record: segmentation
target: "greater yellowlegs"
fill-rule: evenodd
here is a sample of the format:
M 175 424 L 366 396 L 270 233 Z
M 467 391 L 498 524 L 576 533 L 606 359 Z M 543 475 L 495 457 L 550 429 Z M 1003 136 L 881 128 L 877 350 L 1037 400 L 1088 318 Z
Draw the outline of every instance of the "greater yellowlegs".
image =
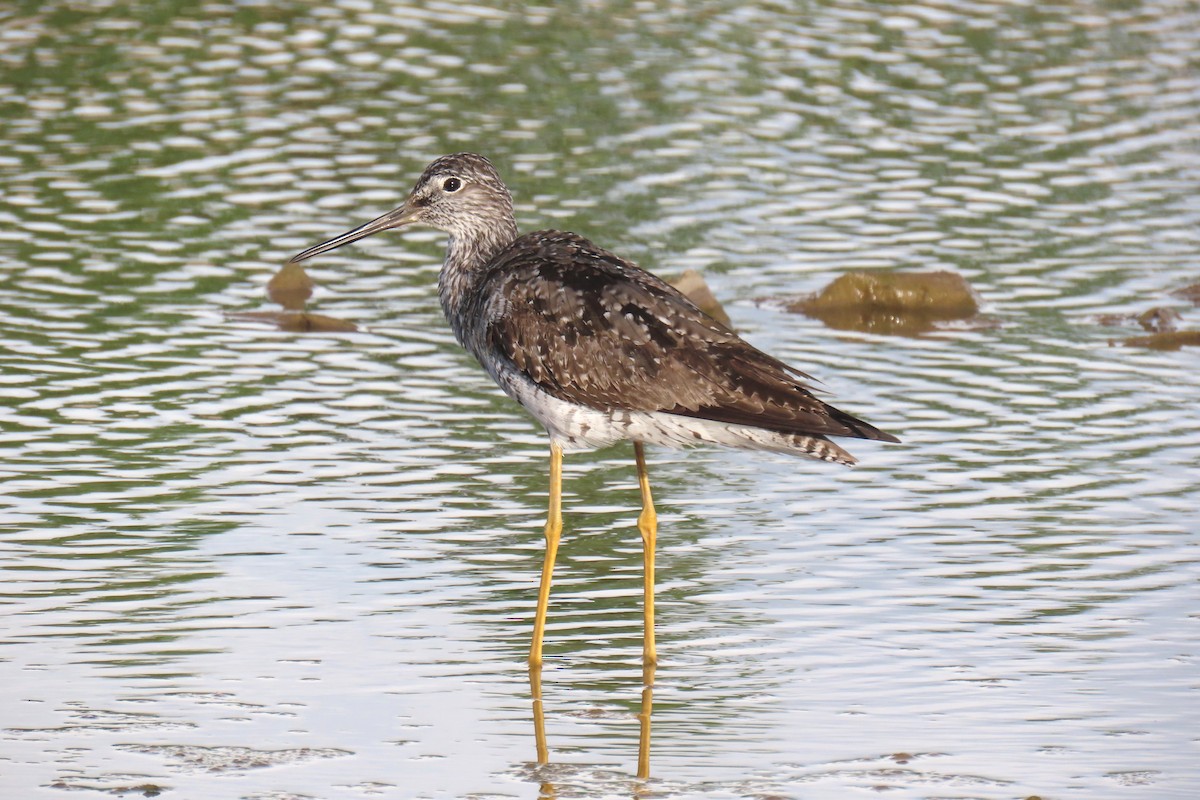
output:
M 897 442 L 896 438 L 816 398 L 803 381 L 810 376 L 753 347 L 659 278 L 576 234 L 549 229 L 518 236 L 511 195 L 491 162 L 479 154 L 459 153 L 432 161 L 400 208 L 298 254 L 290 261 L 299 262 L 379 232 L 418 222 L 449 233 L 449 245 L 437 284 L 441 305 L 456 337 L 508 395 L 523 406 L 550 434 L 549 512 L 545 530 L 546 544 L 529 663 L 539 667 L 553 569 L 562 528 L 561 503 L 563 449 L 602 446 L 632 440 L 643 509 L 637 519 L 644 550 L 644 663 L 654 665 L 654 558 L 657 524 L 644 455 L 645 443 L 679 446 L 705 443 L 802 455 L 850 466 L 856 459 L 826 437 L 833 436 Z

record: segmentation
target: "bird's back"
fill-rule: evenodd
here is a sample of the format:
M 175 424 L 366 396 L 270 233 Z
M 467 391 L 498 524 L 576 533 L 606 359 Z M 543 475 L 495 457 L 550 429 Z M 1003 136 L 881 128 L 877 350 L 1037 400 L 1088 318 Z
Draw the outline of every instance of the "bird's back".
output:
M 545 230 L 524 234 L 492 256 L 475 278 L 473 296 L 463 310 L 467 317 L 464 343 L 501 384 L 553 431 L 566 411 L 593 411 L 633 426 L 625 434 L 612 437 L 680 444 L 693 440 L 809 454 L 850 464 L 853 459 L 824 438 L 832 435 L 896 442 L 895 438 L 819 400 L 803 381 L 808 376 L 753 347 L 656 276 L 573 233 Z M 729 441 L 743 431 L 773 433 L 765 447 L 752 441 Z M 671 435 L 637 435 L 650 421 L 672 428 Z M 556 410 L 531 408 L 531 393 Z

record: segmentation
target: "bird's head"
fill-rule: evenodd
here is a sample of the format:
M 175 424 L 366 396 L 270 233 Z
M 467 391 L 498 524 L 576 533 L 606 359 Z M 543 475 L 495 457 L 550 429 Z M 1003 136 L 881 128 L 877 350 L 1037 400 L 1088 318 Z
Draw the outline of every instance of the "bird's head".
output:
M 306 250 L 289 259 L 291 263 L 299 262 L 377 233 L 411 224 L 422 224 L 442 230 L 454 237 L 486 236 L 497 227 L 514 230 L 512 197 L 488 158 L 472 153 L 459 153 L 438 158 L 426 168 L 403 204 L 397 208 L 365 224 Z

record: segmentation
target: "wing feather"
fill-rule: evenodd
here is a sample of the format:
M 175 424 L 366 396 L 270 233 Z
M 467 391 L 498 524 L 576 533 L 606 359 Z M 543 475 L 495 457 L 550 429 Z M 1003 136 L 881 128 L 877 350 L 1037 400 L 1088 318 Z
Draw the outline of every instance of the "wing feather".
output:
M 541 230 L 521 237 L 490 262 L 484 279 L 487 300 L 485 334 L 492 348 L 502 354 L 541 388 L 559 399 L 603 410 L 657 411 L 812 436 L 834 435 L 891 441 L 895 438 L 817 399 L 803 380 L 809 376 L 754 348 L 660 279 L 575 234 Z

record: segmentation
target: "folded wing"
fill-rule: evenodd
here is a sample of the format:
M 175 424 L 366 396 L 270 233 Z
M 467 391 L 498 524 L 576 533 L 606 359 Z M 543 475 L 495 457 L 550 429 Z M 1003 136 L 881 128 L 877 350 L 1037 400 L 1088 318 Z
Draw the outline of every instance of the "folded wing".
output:
M 703 312 L 678 291 L 651 274 L 576 235 L 557 231 L 540 231 L 522 236 L 488 265 L 486 277 L 486 333 L 491 345 L 544 390 L 564 401 L 606 410 L 656 411 L 808 436 L 836 436 L 896 441 L 894 437 L 817 399 L 803 380 L 809 376 L 760 351 Z

